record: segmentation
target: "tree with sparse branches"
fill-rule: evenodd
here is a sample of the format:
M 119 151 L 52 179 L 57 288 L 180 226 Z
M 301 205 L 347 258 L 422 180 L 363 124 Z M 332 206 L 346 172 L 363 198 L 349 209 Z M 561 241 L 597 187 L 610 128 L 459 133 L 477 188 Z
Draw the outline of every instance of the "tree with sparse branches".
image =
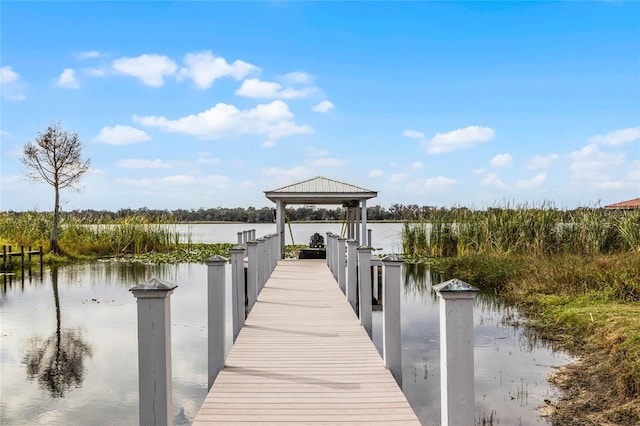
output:
M 45 182 L 54 187 L 55 193 L 55 201 L 53 222 L 50 241 L 50 250 L 57 254 L 61 252 L 58 240 L 58 227 L 60 208 L 60 190 L 66 188 L 79 189 L 75 186 L 81 178 L 89 169 L 91 161 L 81 159 L 81 152 L 82 146 L 76 133 L 70 133 L 60 128 L 59 122 L 52 122 L 45 132 L 39 132 L 35 140 L 25 144 L 21 161 L 29 170 L 27 174 L 29 178 L 35 181 Z

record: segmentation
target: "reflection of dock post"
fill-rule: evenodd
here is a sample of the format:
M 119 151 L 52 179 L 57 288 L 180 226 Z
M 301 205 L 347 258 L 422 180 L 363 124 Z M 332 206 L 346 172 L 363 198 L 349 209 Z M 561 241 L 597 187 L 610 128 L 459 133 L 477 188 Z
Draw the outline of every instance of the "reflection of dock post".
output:
M 245 296 L 244 273 L 244 255 L 245 251 L 244 247 L 238 245 L 230 249 L 232 269 L 232 289 L 233 323 L 233 341 L 235 342 L 240 331 L 244 324 L 246 315 L 245 310 Z
M 258 277 L 257 251 L 258 247 L 258 241 L 252 240 L 247 242 L 247 256 L 248 260 L 247 271 L 247 294 L 248 310 L 250 313 L 257 299 L 258 287 L 257 283 Z
M 361 246 L 357 248 L 358 257 L 359 283 L 359 313 L 360 323 L 365 329 L 370 338 L 372 335 L 372 299 L 371 276 L 371 247 Z
M 171 356 L 170 296 L 177 286 L 164 283 L 156 279 L 152 279 L 147 282 L 130 289 L 137 300 L 138 324 L 138 356 L 139 378 L 139 424 L 169 426 L 173 423 Z
M 440 340 L 441 388 L 441 424 L 446 426 L 473 425 L 475 421 L 474 412 L 474 367 L 473 344 L 473 305 L 478 289 L 460 280 L 455 279 L 433 286 L 440 299 Z
M 219 372 L 224 366 L 225 326 L 225 265 L 229 259 L 216 255 L 205 260 L 207 267 L 207 296 L 208 302 L 207 315 L 208 321 L 207 325 L 208 333 L 208 390 L 212 386 Z
M 338 281 L 339 287 L 346 295 L 346 260 L 345 256 L 346 242 L 346 238 L 338 237 L 337 240 L 337 255 Z
M 390 370 L 399 386 L 402 387 L 402 368 L 401 345 L 401 312 L 400 297 L 401 267 L 403 263 L 402 259 L 396 256 L 386 256 L 381 260 L 384 266 L 383 289 L 383 355 L 385 367 Z
M 349 239 L 347 242 L 347 286 L 346 295 L 348 300 L 355 312 L 357 312 L 357 252 L 356 250 L 358 243 L 355 239 Z

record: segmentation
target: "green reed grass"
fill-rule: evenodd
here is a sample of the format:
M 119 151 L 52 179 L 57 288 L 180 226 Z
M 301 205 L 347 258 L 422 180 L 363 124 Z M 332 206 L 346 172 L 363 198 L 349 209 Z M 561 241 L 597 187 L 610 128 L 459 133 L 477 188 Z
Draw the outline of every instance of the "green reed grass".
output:
M 527 253 L 540 254 L 565 253 L 590 255 L 628 251 L 640 251 L 640 210 L 620 211 L 597 209 L 583 209 L 569 212 L 557 210 L 547 204 L 537 207 L 524 205 L 519 207 L 491 208 L 479 212 L 466 209 L 441 209 L 432 211 L 428 216 L 403 224 L 402 241 L 404 253 L 408 255 L 437 257 L 460 256 L 472 253 Z
M 154 218 L 152 223 L 148 217 L 141 215 L 130 216 L 116 221 L 104 222 L 83 220 L 69 215 L 62 215 L 60 225 L 59 237 L 60 245 L 64 252 L 72 256 L 83 255 L 93 255 L 98 256 L 120 254 L 138 254 L 148 252 L 165 252 L 171 250 L 181 243 L 179 233 L 171 224 L 161 218 Z M 48 247 L 52 220 L 51 213 L 30 212 L 24 213 L 0 212 L 0 243 L 6 245 L 23 246 L 39 246 Z

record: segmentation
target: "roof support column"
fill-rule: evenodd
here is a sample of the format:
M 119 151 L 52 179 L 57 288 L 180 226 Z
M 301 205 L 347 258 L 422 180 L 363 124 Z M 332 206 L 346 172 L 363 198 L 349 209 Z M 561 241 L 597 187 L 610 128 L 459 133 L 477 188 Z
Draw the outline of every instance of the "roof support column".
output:
M 284 259 L 285 257 L 284 252 L 285 254 L 285 205 L 279 198 L 276 202 L 276 233 L 278 236 L 277 240 L 279 245 L 278 250 L 279 255 L 278 259 Z
M 361 221 L 362 225 L 361 236 L 361 245 L 365 246 L 369 246 L 370 245 L 368 241 L 367 240 L 367 210 L 366 199 L 362 199 L 364 200 L 361 200 Z

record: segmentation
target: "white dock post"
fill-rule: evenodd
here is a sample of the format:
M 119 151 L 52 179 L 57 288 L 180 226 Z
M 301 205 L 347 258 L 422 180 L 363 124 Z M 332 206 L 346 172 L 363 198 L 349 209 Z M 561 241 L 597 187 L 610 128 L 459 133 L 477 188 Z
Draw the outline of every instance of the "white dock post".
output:
M 272 234 L 272 254 L 273 252 L 272 259 L 272 265 L 271 269 L 272 273 L 273 271 L 276 267 L 279 259 L 280 259 L 279 243 L 279 238 L 277 234 Z
M 225 331 L 225 266 L 228 260 L 222 256 L 216 255 L 205 260 L 207 267 L 207 271 L 208 289 L 207 293 L 208 303 L 207 315 L 208 319 L 208 390 L 212 386 L 219 372 L 224 366 L 225 360 L 224 353 Z
M 265 242 L 264 238 L 259 238 L 256 240 L 258 244 L 257 249 L 257 294 L 259 295 L 266 281 L 265 274 L 264 262 L 265 254 L 265 247 L 264 249 Z
M 240 244 L 230 249 L 232 269 L 232 295 L 233 317 L 233 342 L 235 342 L 240 331 L 244 324 L 246 315 L 245 308 L 245 296 L 244 273 L 244 257 L 245 249 Z
M 440 299 L 440 336 L 441 394 L 441 425 L 446 426 L 458 426 L 473 425 L 475 421 L 474 412 L 474 368 L 473 345 L 473 308 L 474 300 L 479 290 L 471 285 L 457 279 L 453 279 L 435 286 L 434 287 Z
M 265 273 L 265 284 L 271 274 L 272 259 L 271 258 L 272 254 L 271 250 L 272 246 L 271 238 L 272 240 L 272 234 L 268 234 L 263 237 L 265 241 L 264 249 L 265 249 L 264 265 Z
M 330 232 L 326 232 L 325 248 L 326 258 L 326 262 L 329 267 L 330 271 L 331 269 L 331 237 L 332 233 Z
M 356 249 L 358 254 L 359 286 L 359 313 L 360 323 L 365 329 L 370 338 L 372 335 L 372 304 L 371 271 L 371 247 L 365 246 L 361 246 Z
M 139 425 L 144 426 L 169 426 L 173 424 L 171 352 L 170 296 L 177 286 L 165 283 L 156 279 L 151 279 L 145 283 L 129 289 L 137 299 L 139 395 Z
M 247 291 L 248 311 L 250 313 L 257 300 L 258 288 L 258 257 L 257 259 L 258 242 L 254 240 L 247 241 L 247 255 L 248 259 L 247 272 Z
M 382 262 L 384 266 L 384 274 L 382 283 L 383 289 L 383 356 L 385 367 L 390 370 L 399 386 L 402 388 L 402 366 L 401 343 L 401 267 L 403 263 L 402 259 L 396 256 L 391 255 L 383 258 Z
M 347 242 L 347 283 L 346 296 L 354 311 L 354 312 L 358 313 L 357 306 L 357 253 L 356 249 L 358 242 L 354 239 L 349 239 Z
M 243 241 L 242 242 L 243 237 L 243 233 L 242 231 L 238 231 L 237 234 L 237 245 L 241 245 Z
M 334 266 L 334 277 L 338 282 L 339 278 L 339 244 L 338 239 L 341 237 L 337 234 L 333 234 L 333 258 L 332 262 Z
M 338 237 L 337 240 L 337 257 L 338 279 L 339 288 L 340 288 L 345 295 L 346 293 L 346 259 L 345 255 L 346 243 L 346 238 Z

